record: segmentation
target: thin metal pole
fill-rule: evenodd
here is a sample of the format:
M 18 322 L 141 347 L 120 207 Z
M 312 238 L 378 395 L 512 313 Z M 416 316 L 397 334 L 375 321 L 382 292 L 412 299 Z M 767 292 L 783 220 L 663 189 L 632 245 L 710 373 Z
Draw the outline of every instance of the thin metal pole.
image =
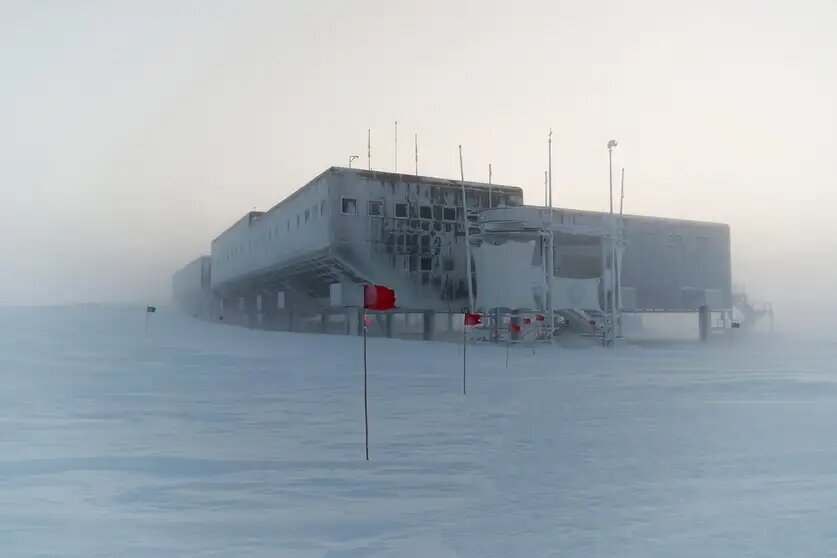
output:
M 395 138 L 394 167 L 394 172 L 398 173 L 398 144 L 397 146 L 398 140 L 398 122 L 396 119 L 395 124 L 395 135 L 394 140 Z
M 624 184 L 625 170 L 623 167 L 621 170 L 621 182 L 620 205 L 620 210 L 619 212 L 621 216 L 623 214 L 624 192 Z
M 368 170 L 372 171 L 371 170 L 371 129 L 368 129 L 367 155 L 368 163 Z
M 468 290 L 469 304 L 468 311 L 473 313 L 474 305 L 474 299 L 472 281 L 471 259 L 469 229 L 469 223 L 467 210 L 466 193 L 464 178 L 464 170 L 462 150 L 462 146 L 459 144 L 460 171 L 461 175 L 461 186 L 462 196 L 465 237 L 466 259 L 466 279 Z
M 547 207 L 548 205 L 548 171 L 544 170 L 544 206 Z
M 367 376 L 367 329 L 365 321 L 365 308 L 362 315 L 363 319 L 362 323 L 363 331 L 363 352 L 364 374 L 364 410 L 365 432 L 365 446 L 366 460 L 369 461 L 369 439 L 368 416 L 368 391 L 367 387 L 368 383 Z
M 418 145 L 417 134 L 415 134 L 415 173 L 417 177 L 418 175 Z
M 608 145 L 609 161 L 609 187 L 610 217 L 611 249 L 611 287 L 610 291 L 611 305 L 611 346 L 615 346 L 616 340 L 617 319 L 616 298 L 617 281 L 616 256 L 616 232 L 613 207 L 612 155 L 612 144 L 615 145 L 615 141 L 611 140 Z
M 466 372 L 467 362 L 466 358 L 467 344 L 467 325 L 464 325 L 463 336 L 463 381 L 462 385 L 463 389 L 463 395 L 467 394 L 466 393 Z
M 610 204 L 610 214 L 613 215 L 613 195 L 612 172 L 612 147 L 608 146 L 609 160 L 609 182 L 610 192 L 609 196 Z
M 492 165 L 493 164 L 489 163 L 488 168 L 488 173 L 489 195 L 489 208 L 493 207 L 492 196 Z
M 508 370 L 509 358 L 509 350 L 511 338 L 511 332 L 510 328 L 507 332 L 508 335 L 507 340 L 506 350 L 505 361 L 505 369 Z
M 553 199 L 552 176 L 552 130 L 550 127 L 549 136 L 549 149 L 548 166 L 549 214 L 550 218 L 549 223 L 549 231 L 548 274 L 549 283 L 548 286 L 548 306 L 550 330 L 550 342 L 554 340 L 555 322 L 552 286 L 553 282 L 554 268 L 554 222 Z

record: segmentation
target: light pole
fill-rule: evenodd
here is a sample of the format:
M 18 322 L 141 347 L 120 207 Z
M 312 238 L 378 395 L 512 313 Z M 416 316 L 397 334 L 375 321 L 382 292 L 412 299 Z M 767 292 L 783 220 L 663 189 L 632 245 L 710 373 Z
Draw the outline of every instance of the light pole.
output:
M 611 326 L 610 330 L 611 342 L 611 346 L 614 346 L 616 341 L 617 315 L 617 299 L 616 290 L 618 285 L 616 240 L 615 236 L 616 232 L 613 211 L 612 151 L 617 145 L 616 140 L 611 140 L 607 143 L 609 158 L 609 181 L 610 193 L 609 197 L 610 209 L 611 254 L 611 283 L 610 294 Z
M 359 158 L 359 156 L 355 155 L 350 155 L 349 157 L 348 166 L 351 170 L 353 161 Z

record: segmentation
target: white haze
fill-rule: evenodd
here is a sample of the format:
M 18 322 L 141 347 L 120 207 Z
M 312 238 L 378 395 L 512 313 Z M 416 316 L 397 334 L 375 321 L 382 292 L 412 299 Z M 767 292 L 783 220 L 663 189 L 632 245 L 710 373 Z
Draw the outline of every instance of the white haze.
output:
M 614 168 L 626 167 L 627 212 L 727 222 L 732 225 L 734 277 L 758 298 L 775 301 L 783 323 L 815 305 L 837 308 L 832 286 L 835 281 L 835 99 L 837 95 L 837 4 L 831 1 L 589 2 L 466 2 L 361 0 L 353 2 L 184 2 L 100 2 L 0 3 L 0 278 L 0 304 L 45 304 L 90 301 L 165 301 L 171 272 L 208 249 L 210 240 L 248 209 L 269 207 L 328 166 L 345 164 L 352 153 L 366 166 L 366 128 L 373 128 L 373 168 L 393 169 L 393 120 L 400 120 L 399 169 L 414 170 L 412 136 L 419 133 L 421 174 L 458 176 L 457 144 L 464 145 L 466 178 L 486 180 L 488 163 L 493 163 L 495 181 L 524 187 L 528 204 L 541 201 L 548 129 L 554 129 L 555 177 L 558 205 L 602 210 L 607 204 L 607 139 L 618 139 Z

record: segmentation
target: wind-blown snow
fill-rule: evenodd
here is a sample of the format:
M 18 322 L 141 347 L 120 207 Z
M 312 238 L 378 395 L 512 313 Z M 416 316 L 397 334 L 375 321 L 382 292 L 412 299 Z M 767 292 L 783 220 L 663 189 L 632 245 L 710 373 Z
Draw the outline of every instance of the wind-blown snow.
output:
M 358 338 L 262 332 L 209 324 L 165 312 L 153 316 L 149 335 L 144 334 L 142 308 L 85 307 L 0 310 L 0 555 L 5 556 L 260 556 L 823 556 L 837 546 L 837 391 L 832 346 L 793 348 L 779 344 L 645 346 L 616 349 L 555 347 L 512 351 L 512 371 L 504 371 L 502 347 L 480 346 L 468 350 L 472 357 L 467 396 L 461 396 L 460 348 L 453 344 L 370 339 L 370 400 L 371 462 L 363 461 L 361 342 Z

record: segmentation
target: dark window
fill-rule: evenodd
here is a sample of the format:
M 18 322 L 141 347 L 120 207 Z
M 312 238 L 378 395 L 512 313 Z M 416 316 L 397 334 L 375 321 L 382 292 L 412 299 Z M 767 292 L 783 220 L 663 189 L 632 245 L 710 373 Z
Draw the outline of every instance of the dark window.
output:
M 326 206 L 326 202 L 324 199 L 320 204 L 320 214 L 323 215 L 325 214 Z
M 300 215 L 297 215 L 296 222 L 296 227 L 299 228 L 300 224 Z
M 309 210 L 305 210 L 304 215 L 306 224 L 309 220 L 310 214 Z
M 343 214 L 352 215 L 357 215 L 357 203 L 356 199 L 350 198 L 341 198 L 341 210 Z
M 401 203 L 397 203 L 395 206 L 395 218 L 407 218 L 408 215 L 407 204 Z
M 428 253 L 430 250 L 430 236 L 428 235 L 425 235 L 421 236 L 421 251 L 424 253 Z
M 456 219 L 456 208 L 449 208 L 445 207 L 443 213 L 445 222 L 446 221 L 455 221 Z
M 432 258 L 430 257 L 422 257 L 420 262 L 421 266 L 421 271 L 432 271 Z
M 424 206 L 420 206 L 420 215 L 419 215 L 421 219 L 432 219 L 432 207 L 430 206 L 426 206 L 422 205 Z
M 382 216 L 382 205 L 383 205 L 381 201 L 369 201 L 368 212 L 369 216 Z

